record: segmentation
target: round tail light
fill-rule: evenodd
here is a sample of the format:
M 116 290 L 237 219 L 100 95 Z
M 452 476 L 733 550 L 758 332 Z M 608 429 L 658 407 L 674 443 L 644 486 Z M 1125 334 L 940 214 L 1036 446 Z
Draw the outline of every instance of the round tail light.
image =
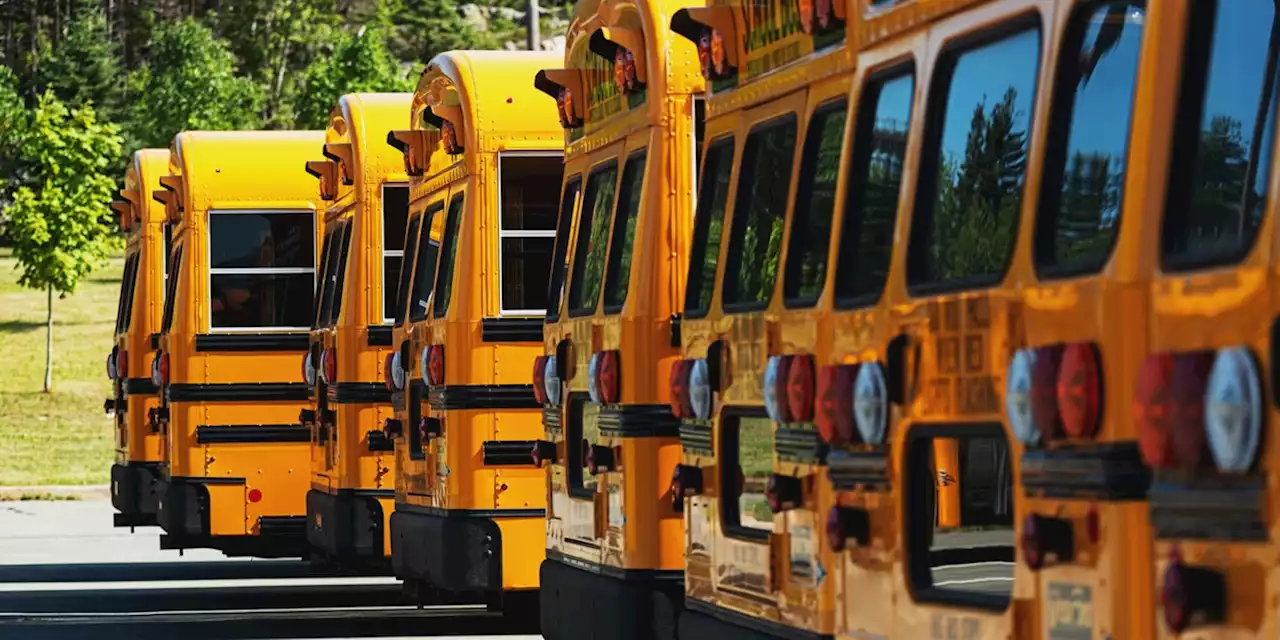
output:
M 170 379 L 170 356 L 167 352 L 163 352 L 158 355 L 156 369 L 159 380 L 156 382 L 157 386 L 164 386 L 168 384 Z
M 313 360 L 312 352 L 308 352 L 304 357 L 302 363 L 302 376 L 304 381 L 308 387 L 314 387 L 316 383 L 316 378 L 317 372 Z
M 691 418 L 694 414 L 689 391 L 689 382 L 692 365 L 692 360 L 677 360 L 673 364 L 669 374 L 669 404 L 673 415 L 679 419 Z
M 395 350 L 392 355 L 388 369 L 388 374 L 393 386 L 393 391 L 399 391 L 404 389 L 406 385 L 407 372 L 404 365 L 401 350 Z
M 887 432 L 889 408 L 886 381 L 883 369 L 878 362 L 868 362 L 859 365 L 854 387 L 854 411 L 855 423 L 864 442 L 873 445 L 879 445 L 883 443 Z
M 129 373 L 128 366 L 128 352 L 124 349 L 120 349 L 116 354 L 116 361 L 115 366 L 117 379 L 123 380 L 128 378 Z
M 620 352 L 616 350 L 608 350 L 600 353 L 600 359 L 598 371 L 600 393 L 605 404 L 616 404 L 621 402 L 620 383 Z
M 112 380 L 117 379 L 116 359 L 116 355 L 119 347 L 115 347 L 107 357 L 106 364 L 107 377 Z
M 1031 366 L 1031 383 L 1030 390 L 1031 412 L 1034 425 L 1039 432 L 1039 441 L 1047 441 L 1059 437 L 1062 431 L 1061 418 L 1059 407 L 1058 381 L 1063 352 L 1063 345 L 1052 345 L 1035 348 Z
M 693 360 L 690 369 L 688 387 L 688 394 L 694 417 L 703 420 L 709 419 L 712 412 L 712 392 L 709 365 L 706 359 Z
M 1101 415 L 1101 371 L 1098 352 L 1092 343 L 1076 343 L 1064 347 L 1056 387 L 1057 403 L 1063 430 L 1072 438 L 1092 438 L 1097 432 Z
M 588 377 L 588 390 L 591 401 L 598 404 L 603 403 L 603 395 L 600 388 L 599 374 L 600 360 L 600 352 L 592 354 L 589 360 L 587 373 Z
M 247 493 L 247 498 L 250 503 L 257 503 L 261 501 L 263 495 L 261 490 L 256 488 L 252 488 Z
M 326 385 L 331 385 L 335 384 L 337 380 L 336 361 L 336 355 L 333 348 L 325 350 L 322 355 L 321 362 L 321 378 Z
M 432 386 L 440 386 L 444 384 L 445 362 L 445 357 L 443 345 L 432 345 L 424 349 L 425 371 L 425 380 Z
M 1263 417 L 1263 405 L 1261 379 L 1256 361 L 1250 351 L 1245 346 L 1221 349 L 1216 357 L 1208 380 L 1204 404 L 1204 418 L 1211 454 L 1218 469 L 1225 473 L 1245 473 L 1252 468 L 1259 446 Z
M 787 404 L 790 418 L 796 422 L 811 422 L 814 417 L 814 366 L 812 354 L 798 354 L 793 356 L 788 364 L 787 387 Z
M 818 374 L 814 419 L 817 430 L 821 438 L 828 443 L 833 444 L 853 441 L 854 434 L 853 392 L 857 369 L 857 365 L 829 365 L 821 368 Z
M 1032 408 L 1032 373 L 1037 353 L 1031 349 L 1021 349 L 1014 354 L 1011 360 L 1006 380 L 1006 388 L 1005 405 L 1007 418 L 1014 436 L 1025 446 L 1034 446 L 1040 443 L 1041 435 L 1037 428 Z
M 787 396 L 788 368 L 791 356 L 777 355 L 769 358 L 766 365 L 763 384 L 763 395 L 766 411 L 772 421 L 782 423 L 789 422 L 788 409 L 786 400 Z
M 392 373 L 395 357 L 395 353 L 387 353 L 384 359 L 384 383 L 388 391 L 394 392 L 397 390 L 395 384 Z
M 553 405 L 559 406 L 561 402 L 561 385 L 557 367 L 559 362 L 554 354 L 546 357 L 544 368 L 545 385 L 545 389 L 549 403 Z
M 548 401 L 548 396 L 546 388 L 546 369 L 545 367 L 547 356 L 537 356 L 534 361 L 533 366 L 532 384 L 536 403 L 542 405 L 546 405 Z

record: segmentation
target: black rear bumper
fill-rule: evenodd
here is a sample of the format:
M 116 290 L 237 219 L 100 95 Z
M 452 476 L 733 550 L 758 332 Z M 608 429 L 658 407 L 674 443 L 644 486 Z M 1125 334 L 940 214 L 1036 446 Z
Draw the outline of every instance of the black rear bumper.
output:
M 570 566 L 548 551 L 549 556 L 540 566 L 541 630 L 545 640 L 589 640 L 593 638 L 615 638 L 619 640 L 670 640 L 676 637 L 676 626 L 684 603 L 682 571 L 625 571 L 619 576 L 605 575 Z
M 455 592 L 470 591 L 497 591 L 503 589 L 501 532 L 497 523 L 482 512 L 465 512 L 461 514 L 440 514 L 412 505 L 397 503 L 390 520 L 392 547 L 392 570 L 397 579 L 423 581 L 436 589 Z
M 111 468 L 111 493 L 112 505 L 119 512 L 114 515 L 114 527 L 155 526 L 157 522 L 157 514 L 159 499 L 159 464 L 152 462 L 130 462 L 124 465 L 114 463 Z
M 379 497 L 393 497 L 393 490 L 385 496 L 380 492 L 369 491 L 339 490 L 336 495 L 311 489 L 307 495 L 306 539 L 309 545 L 318 555 L 344 563 L 385 562 L 384 535 L 385 516 Z
M 264 516 L 259 518 L 259 533 L 255 535 L 210 535 L 210 495 L 205 483 L 193 478 L 176 477 L 157 481 L 158 492 L 160 496 L 156 520 L 166 533 L 161 538 L 161 549 L 211 548 L 221 551 L 228 556 L 248 556 L 270 558 L 307 557 L 308 551 L 305 528 L 306 519 L 301 516 Z

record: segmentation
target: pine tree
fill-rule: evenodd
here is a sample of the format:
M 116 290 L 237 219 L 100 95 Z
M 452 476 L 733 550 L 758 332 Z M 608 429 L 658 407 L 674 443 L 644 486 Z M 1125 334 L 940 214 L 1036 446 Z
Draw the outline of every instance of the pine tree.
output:
M 120 106 L 121 94 L 122 66 L 117 44 L 109 38 L 106 18 L 95 0 L 76 0 L 72 18 L 59 36 L 57 48 L 53 47 L 50 39 L 42 35 L 39 40 L 35 76 L 35 89 L 39 94 L 49 89 L 62 102 L 72 108 L 92 104 L 101 119 L 114 119 Z

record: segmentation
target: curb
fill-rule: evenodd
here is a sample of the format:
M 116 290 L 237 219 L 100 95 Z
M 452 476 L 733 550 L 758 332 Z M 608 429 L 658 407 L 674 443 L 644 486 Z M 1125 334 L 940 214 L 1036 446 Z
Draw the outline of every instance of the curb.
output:
M 0 486 L 0 501 L 31 500 L 38 500 L 49 497 L 77 500 L 97 500 L 110 498 L 110 484 L 100 485 L 34 485 Z

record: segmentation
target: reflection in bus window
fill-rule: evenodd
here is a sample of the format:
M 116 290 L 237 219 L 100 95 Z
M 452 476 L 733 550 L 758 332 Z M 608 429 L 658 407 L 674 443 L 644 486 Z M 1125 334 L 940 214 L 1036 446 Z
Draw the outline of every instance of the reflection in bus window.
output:
M 337 260 L 337 265 L 334 271 L 334 278 L 329 284 L 332 289 L 332 297 L 326 296 L 325 302 L 326 306 L 326 321 L 325 325 L 330 327 L 336 325 L 339 319 L 344 300 L 345 277 L 347 272 L 348 259 L 354 224 L 349 222 L 343 225 L 342 239 L 340 251 L 336 256 Z
M 574 177 L 565 186 L 559 212 L 550 280 L 548 287 L 548 301 L 547 314 L 548 320 L 558 319 L 563 294 L 564 280 L 567 269 L 567 261 L 569 238 L 574 207 L 581 187 L 581 177 Z
M 500 302 L 502 312 L 532 314 L 543 313 L 546 308 L 547 282 L 555 240 L 558 186 L 561 182 L 563 170 L 562 158 L 558 155 L 528 156 L 504 156 L 499 157 L 501 178 L 500 191 L 501 212 L 499 233 L 501 237 Z
M 824 286 L 831 233 L 831 223 L 845 127 L 846 111 L 844 100 L 835 103 L 820 106 L 811 118 L 804 146 L 799 184 L 797 188 L 784 282 L 784 299 L 790 307 L 813 306 Z
M 1173 144 L 1171 186 L 1163 236 L 1163 256 L 1173 266 L 1203 266 L 1236 262 L 1253 247 L 1266 205 L 1276 110 L 1277 55 L 1276 10 L 1273 0 L 1221 0 L 1191 3 L 1181 100 L 1177 121 L 1180 128 Z
M 596 308 L 603 276 L 608 234 L 617 186 L 617 162 L 611 162 L 597 168 L 589 176 L 581 213 L 572 266 L 569 306 L 571 316 L 591 314 Z
M 892 254 L 894 229 L 907 147 L 914 86 L 914 71 L 907 71 L 871 81 L 863 91 L 853 142 L 853 152 L 834 282 L 836 305 L 843 308 L 875 302 L 884 287 Z
M 909 510 L 917 520 L 911 540 L 919 547 L 910 549 L 911 575 L 917 590 L 932 590 L 937 598 L 976 596 L 1006 602 L 1012 593 L 1014 568 L 1013 489 L 1012 468 L 1008 441 L 993 429 L 991 435 L 973 434 L 955 437 L 923 437 L 912 440 L 908 460 L 912 489 L 909 493 Z
M 1036 260 L 1043 265 L 1073 264 L 1092 272 L 1103 267 L 1118 229 L 1125 167 L 1125 157 L 1145 14 L 1144 3 L 1133 0 L 1116 0 L 1091 7 L 1084 5 L 1074 18 L 1067 32 L 1068 53 L 1061 56 L 1050 133 L 1046 162 L 1046 172 L 1037 238 Z
M 135 297 L 141 254 L 135 253 L 130 255 L 126 262 L 125 271 L 122 280 L 121 296 L 119 301 L 116 328 L 116 333 L 121 333 L 127 331 L 131 325 L 131 319 L 133 303 Z
M 221 212 L 211 211 L 209 215 L 211 328 L 300 328 L 308 326 L 307 313 L 313 308 L 315 276 L 314 249 L 314 213 Z
M 767 304 L 776 281 L 784 219 L 794 157 L 796 133 L 796 117 L 789 115 L 757 126 L 748 136 L 742 157 L 724 275 L 723 304 L 726 310 L 736 307 L 742 310 L 756 309 Z
M 408 295 L 412 271 L 410 270 L 416 263 L 420 224 L 424 216 L 416 216 L 411 219 L 405 236 L 403 257 L 400 262 L 396 288 L 396 298 L 394 304 L 394 321 L 398 326 L 405 318 L 405 306 Z
M 690 272 L 687 280 L 685 314 L 694 317 L 702 315 L 709 309 L 714 291 L 714 283 L 722 234 L 723 220 L 727 202 L 734 150 L 734 140 L 730 136 L 714 142 L 708 149 L 698 199 L 690 258 Z
M 638 221 L 646 161 L 645 153 L 641 151 L 628 156 L 624 167 L 609 252 L 604 305 L 607 312 L 620 311 L 627 298 L 636 229 Z
M 926 145 L 908 271 L 910 284 L 930 284 L 972 279 L 982 281 L 999 276 L 1004 271 L 1013 252 L 1027 163 L 1027 148 L 1036 87 L 1040 37 L 1036 29 L 1024 29 L 979 47 L 945 55 L 937 73 L 950 74 L 945 103 L 930 104 L 930 111 L 942 111 Z
M 336 266 L 336 260 L 335 255 L 340 244 L 342 226 L 340 225 L 325 233 L 323 240 L 321 258 L 315 296 L 315 305 L 312 328 L 319 328 L 324 326 L 324 302 L 328 288 L 327 283 L 331 280 L 333 270 Z
M 766 498 L 766 488 L 772 472 L 774 445 L 772 422 L 766 417 L 729 415 L 723 418 L 723 449 L 727 460 L 724 504 L 726 526 L 768 532 L 773 530 L 773 515 Z
M 453 197 L 449 205 L 442 242 L 442 250 L 437 269 L 436 267 L 435 294 L 432 303 L 434 317 L 443 317 L 449 309 L 453 287 L 453 277 L 455 271 L 462 217 L 464 212 L 464 194 L 458 194 Z M 425 298 L 424 296 L 422 303 L 425 308 Z
M 439 241 L 432 239 L 431 234 L 436 219 L 444 210 L 444 201 L 430 205 L 421 218 L 421 223 L 418 233 L 416 263 L 414 267 L 411 294 L 408 300 L 409 320 L 415 322 L 426 318 L 430 309 L 431 294 L 437 283 L 437 265 L 439 254 Z M 459 196 L 458 203 L 463 202 Z
M 408 217 L 409 199 L 408 187 L 401 185 L 383 185 L 382 193 L 383 316 L 384 321 L 390 321 L 396 317 L 397 305 L 397 284 L 404 258 L 406 221 Z
M 177 287 L 181 279 L 179 276 L 182 263 L 184 246 L 178 244 L 172 258 L 172 262 L 169 273 L 174 274 L 167 283 L 162 321 L 162 332 L 166 333 L 171 329 L 175 313 L 175 302 Z
M 565 437 L 568 458 L 566 467 L 568 472 L 570 491 L 580 497 L 594 494 L 599 478 L 586 467 L 585 451 L 588 446 L 596 443 L 599 435 L 599 422 L 600 404 L 589 402 L 582 394 L 570 397 L 569 416 Z

